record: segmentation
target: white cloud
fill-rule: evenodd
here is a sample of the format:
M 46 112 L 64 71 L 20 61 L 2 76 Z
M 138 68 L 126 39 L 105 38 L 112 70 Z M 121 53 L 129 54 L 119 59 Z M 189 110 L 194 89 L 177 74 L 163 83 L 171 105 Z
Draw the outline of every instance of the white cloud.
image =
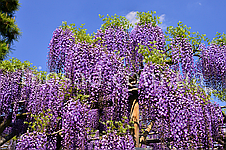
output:
M 165 16 L 167 15 L 163 14 L 160 16 L 160 17 L 159 21 L 163 23 L 158 25 L 158 26 L 164 30 L 168 27 L 167 26 L 164 22 L 165 20 Z
M 162 14 L 160 17 L 159 21 L 161 22 L 165 21 L 165 14 Z
M 131 22 L 134 26 L 136 22 L 137 24 L 139 21 L 140 20 L 136 19 L 137 15 L 136 17 L 137 11 L 132 11 L 130 12 L 126 15 L 126 17 L 130 22 L 130 24 Z M 167 26 L 164 22 L 165 20 L 165 16 L 167 15 L 163 14 L 160 16 L 160 17 L 159 21 L 163 23 L 159 25 L 158 26 L 164 30 L 168 27 Z
M 167 29 L 167 25 L 165 24 L 159 24 L 161 25 L 157 25 L 164 30 Z
M 43 68 L 40 66 L 37 68 L 40 70 Z
M 202 5 L 200 2 L 199 5 Z
M 131 23 L 134 25 L 136 25 L 134 24 L 139 22 L 138 18 L 137 20 L 136 17 L 137 11 L 132 11 L 130 12 L 126 15 L 126 17 L 130 22 Z

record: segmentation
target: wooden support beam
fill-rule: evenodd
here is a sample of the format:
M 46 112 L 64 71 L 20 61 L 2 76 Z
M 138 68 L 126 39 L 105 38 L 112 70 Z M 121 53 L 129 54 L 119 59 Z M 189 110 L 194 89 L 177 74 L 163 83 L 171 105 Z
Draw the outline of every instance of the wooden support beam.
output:
M 139 147 L 141 147 L 143 142 L 144 144 L 146 142 L 146 138 L 148 134 L 151 130 L 154 124 L 154 122 L 153 120 L 150 124 L 149 126 L 148 124 L 148 128 L 145 129 L 145 133 L 144 134 L 141 138 L 140 140 L 140 144 Z
M 140 142 L 139 137 L 139 105 L 137 100 L 135 98 L 134 103 L 134 109 L 132 114 L 132 118 L 131 118 L 134 123 L 134 127 L 135 139 L 136 145 L 135 143 L 136 147 L 139 147 L 139 140 Z
M 4 131 L 6 127 L 10 125 L 12 121 L 12 116 L 11 116 L 5 120 L 4 121 L 3 117 L 0 117 L 0 121 L 2 122 L 0 125 L 0 134 Z M 16 119 L 22 119 L 28 117 L 26 116 L 32 114 L 30 112 L 26 112 L 28 113 L 18 114 L 16 115 Z
M 0 134 L 4 131 L 7 126 L 9 126 L 12 121 L 12 119 L 7 119 L 3 121 L 0 125 Z
M 16 115 L 16 119 L 21 119 L 25 118 L 32 113 L 28 112 L 25 112 L 27 113 L 17 114 Z M 4 116 L 1 116 L 0 118 L 0 122 L 2 122 L 4 120 Z M 8 118 L 11 119 L 11 117 Z M 8 119 L 7 118 L 7 120 L 8 120 Z
M 0 146 L 4 145 L 4 144 L 13 138 L 16 134 L 17 133 L 13 132 L 11 133 L 7 136 L 6 137 L 2 137 L 2 140 L 0 140 Z
M 63 129 L 61 129 L 57 131 L 50 134 L 46 134 L 47 136 L 51 136 L 57 134 L 59 134 L 61 137 Z
M 135 146 L 135 147 L 139 147 L 139 140 L 140 142 L 139 137 L 139 107 L 138 96 L 138 92 L 137 88 L 132 88 L 134 89 L 129 89 L 129 91 L 131 95 L 129 96 L 129 100 L 131 108 L 130 115 L 130 121 L 133 121 L 134 123 L 134 129 L 132 130 L 132 134 L 134 138 Z

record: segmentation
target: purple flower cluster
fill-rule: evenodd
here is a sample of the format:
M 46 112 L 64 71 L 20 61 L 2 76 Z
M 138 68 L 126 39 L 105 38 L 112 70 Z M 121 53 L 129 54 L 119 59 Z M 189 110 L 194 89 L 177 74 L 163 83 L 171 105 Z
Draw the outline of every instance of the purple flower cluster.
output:
M 18 111 L 18 103 L 21 99 L 21 85 L 20 85 L 22 77 L 22 71 L 20 70 L 14 71 L 16 72 L 11 72 L 3 70 L 0 70 L 0 115 L 1 115 L 5 116 L 2 118 L 6 119 L 10 115 L 12 115 L 13 120 L 12 121 L 14 122 L 16 115 Z
M 193 85 L 187 84 L 183 79 L 181 75 L 177 74 L 167 67 L 162 67 L 162 66 L 150 63 L 146 65 L 142 73 L 141 74 L 139 86 L 139 100 L 141 108 L 140 109 L 141 115 L 144 120 L 146 119 L 150 120 L 155 121 L 154 127 L 159 133 L 160 138 L 162 142 L 170 141 L 170 145 L 177 149 L 182 148 L 188 148 L 195 149 L 200 146 L 202 146 L 205 148 L 213 148 L 213 141 L 220 137 L 219 132 L 219 126 L 222 124 L 223 120 L 220 107 L 212 104 L 205 93 L 202 89 Z
M 22 91 L 24 95 L 23 98 L 26 98 L 26 105 L 27 111 L 31 112 L 34 115 L 42 114 L 50 119 L 50 122 L 48 122 L 48 126 L 45 126 L 44 132 L 36 132 L 40 130 L 38 126 L 35 127 L 37 131 L 31 131 L 22 135 L 18 141 L 17 145 L 17 149 L 55 149 L 57 141 L 56 136 L 47 136 L 54 132 L 56 132 L 60 129 L 62 129 L 62 146 L 66 149 L 74 149 L 76 148 L 83 149 L 87 148 L 89 142 L 87 141 L 88 137 L 89 127 L 97 128 L 96 122 L 98 122 L 99 118 L 98 116 L 99 114 L 98 110 L 93 109 L 89 110 L 87 105 L 80 102 L 82 100 L 75 100 L 69 97 L 69 100 L 67 100 L 71 83 L 67 80 L 61 80 L 58 76 L 54 75 L 43 83 L 39 82 L 38 80 L 31 71 L 27 71 L 27 74 L 24 75 L 22 82 L 24 85 Z M 121 143 L 127 141 L 123 138 L 127 137 L 118 137 L 119 142 L 125 149 L 130 149 L 127 142 L 127 148 L 125 143 Z M 62 121 L 59 125 L 59 121 L 58 117 L 62 117 Z M 114 106 L 110 107 L 110 111 L 114 111 Z M 102 111 L 109 114 L 109 110 Z M 103 116 L 109 117 L 107 114 Z M 129 142 L 133 142 L 131 138 Z
M 27 129 L 28 124 L 24 124 L 24 121 L 28 119 L 24 118 L 26 117 L 19 119 L 15 115 L 20 114 L 27 112 L 27 106 L 29 99 L 29 95 L 31 94 L 31 90 L 36 87 L 37 82 L 33 79 L 34 75 L 31 70 L 22 70 L 18 69 L 14 71 L 12 71 L 0 70 L 0 103 L 1 107 L 0 109 L 0 113 L 3 117 L 3 119 L 6 119 L 11 120 L 12 117 L 12 122 L 1 134 L 1 136 L 5 137 L 10 134 L 17 135 L 23 134 Z
M 72 85 L 77 87 L 78 89 L 82 90 L 83 94 L 90 95 L 89 100 L 90 105 L 94 102 L 99 106 L 99 110 L 106 106 L 113 106 L 116 116 L 112 117 L 116 119 L 116 118 L 120 119 L 123 116 L 127 114 L 128 110 L 128 106 L 127 99 L 128 95 L 127 88 L 127 72 L 124 67 L 123 63 L 115 53 L 113 52 L 106 53 L 103 48 L 99 45 L 92 44 L 90 45 L 86 43 L 78 43 L 74 45 L 71 51 L 69 51 L 68 55 L 65 60 L 65 69 L 66 77 L 69 78 L 72 83 Z
M 20 150 L 24 149 L 31 150 L 35 150 L 39 149 L 40 150 L 47 150 L 48 148 L 47 144 L 48 144 L 47 140 L 47 136 L 45 134 L 38 132 L 34 131 L 32 132 L 23 134 L 18 141 L 17 145 L 16 150 Z
M 51 72 L 55 72 L 59 73 L 65 71 L 63 70 L 65 62 L 65 57 L 67 54 L 67 53 L 71 48 L 74 44 L 75 38 L 74 40 L 73 34 L 69 29 L 63 30 L 62 28 L 58 28 L 53 32 L 53 36 L 49 44 L 48 62 L 49 70 Z
M 175 37 L 171 42 L 172 56 L 172 60 L 174 64 L 173 68 L 178 71 L 180 70 L 180 66 L 181 67 L 184 78 L 191 77 L 192 77 L 193 74 L 191 73 L 194 73 L 194 66 L 193 51 L 192 46 L 187 39 L 180 37 Z
M 113 150 L 111 149 L 118 150 L 129 150 L 134 149 L 134 145 L 132 136 L 128 134 L 124 136 L 117 135 L 116 132 L 112 132 L 108 133 L 102 137 L 102 138 L 99 142 L 99 147 L 97 146 L 94 148 L 98 149 L 109 150 L 107 149 Z
M 205 81 L 207 84 L 207 86 L 209 86 L 215 89 L 225 88 L 226 86 L 226 63 L 226 47 L 225 45 L 221 46 L 214 44 L 209 45 L 211 46 L 200 45 L 201 57 L 200 63 L 201 69 L 201 73 L 203 74 Z
M 85 104 L 83 104 L 78 100 L 70 99 L 64 109 L 64 111 L 62 117 L 62 125 L 63 133 L 62 131 L 63 145 L 64 149 L 69 149 L 67 150 L 74 149 L 85 149 L 85 148 L 87 144 L 87 128 L 89 127 L 87 123 L 90 118 L 88 118 L 89 116 L 89 109 L 87 109 Z
M 154 43 L 149 43 L 155 41 L 156 49 L 160 50 L 164 50 L 165 40 L 163 32 L 161 28 L 157 26 L 153 26 L 152 23 L 148 23 L 143 25 L 139 24 L 132 30 L 130 34 L 131 38 L 133 41 L 133 45 L 134 47 L 138 47 L 138 43 L 139 44 L 146 46 L 153 46 Z
M 96 140 L 92 140 L 89 144 L 87 148 L 89 149 L 87 150 L 101 150 L 99 149 L 105 150 L 109 149 L 120 150 L 130 150 L 135 148 L 134 145 L 133 141 L 133 137 L 128 133 L 121 135 L 117 134 L 117 131 L 113 130 L 115 131 L 108 132 L 99 139 L 99 132 L 97 131 L 95 136 Z
M 124 58 L 123 60 L 125 64 L 125 66 L 129 67 L 130 72 L 138 72 L 141 67 L 142 69 L 143 65 L 143 59 L 142 55 L 138 53 L 139 48 L 139 44 L 143 45 L 148 47 L 150 51 L 155 47 L 158 50 L 163 50 L 165 42 L 164 35 L 160 27 L 156 26 L 155 27 L 151 24 L 153 23 L 149 23 L 144 25 L 138 24 L 130 33 L 125 31 L 123 28 L 111 26 L 104 30 L 98 30 L 97 35 L 96 33 L 95 38 L 99 38 L 100 39 L 96 42 L 100 45 L 103 46 L 108 53 L 110 53 L 115 52 L 120 58 Z
M 97 44 L 101 45 L 101 46 L 105 47 L 105 50 L 109 53 L 115 52 L 116 53 L 122 58 L 123 56 L 125 59 L 126 64 L 127 66 L 129 62 L 130 64 L 130 58 L 131 52 L 129 48 L 130 44 L 130 40 L 129 33 L 125 31 L 121 26 L 121 28 L 116 26 L 117 27 L 111 26 L 113 27 L 108 27 L 107 29 L 101 30 L 103 29 L 98 30 L 95 36 L 95 39 L 98 39 Z
M 37 84 L 33 87 L 31 87 L 31 91 L 29 95 L 29 98 L 27 104 L 27 111 L 31 112 L 33 114 L 39 114 L 44 112 L 42 111 L 47 111 L 47 109 L 51 109 L 52 110 L 47 112 L 50 113 L 54 116 L 53 117 L 54 123 L 57 119 L 56 118 L 61 115 L 62 111 L 64 104 L 64 97 L 63 93 L 62 88 L 61 89 L 62 84 L 66 84 L 66 82 L 62 83 L 62 81 L 57 77 L 56 77 L 46 81 L 45 83 L 41 84 L 42 83 Z
M 29 138 L 34 138 L 37 136 L 31 137 L 29 136 L 33 136 L 33 131 L 41 132 L 42 134 L 46 136 L 47 134 L 50 135 L 55 132 L 56 132 L 61 129 L 61 124 L 60 120 L 63 113 L 64 108 L 65 96 L 68 92 L 63 91 L 66 90 L 70 84 L 67 80 L 60 79 L 57 75 L 54 75 L 49 79 L 43 82 L 40 82 L 37 76 L 31 71 L 27 70 L 27 72 L 23 77 L 22 84 L 23 82 L 23 87 L 21 91 L 22 91 L 25 105 L 26 111 L 30 112 L 34 116 L 40 116 L 39 120 L 42 122 L 36 122 L 36 127 L 35 125 L 32 129 L 29 127 L 30 132 L 20 138 L 20 142 L 17 147 L 21 147 L 21 145 L 26 145 L 26 142 L 30 140 Z M 52 135 L 54 136 L 48 136 L 48 140 L 47 149 L 51 148 L 55 149 L 56 147 L 56 135 Z M 34 118 L 30 117 L 28 117 L 26 122 L 35 122 Z M 44 119 L 48 117 L 48 120 Z M 34 143 L 38 141 L 34 141 L 33 143 Z
M 138 72 L 140 68 L 141 70 L 143 67 L 143 57 L 142 55 L 138 53 L 139 48 L 139 44 L 148 47 L 151 52 L 153 48 L 154 48 L 161 51 L 164 50 L 165 40 L 163 32 L 161 28 L 157 26 L 153 26 L 152 23 L 147 23 L 143 25 L 138 23 L 138 25 L 131 31 L 130 36 L 131 41 L 130 50 L 131 51 L 134 65 L 136 65 L 136 70 L 134 71 Z

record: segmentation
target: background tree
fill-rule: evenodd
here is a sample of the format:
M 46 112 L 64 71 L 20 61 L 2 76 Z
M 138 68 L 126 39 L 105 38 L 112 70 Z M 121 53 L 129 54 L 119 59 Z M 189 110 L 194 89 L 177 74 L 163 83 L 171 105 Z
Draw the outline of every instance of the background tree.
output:
M 15 11 L 17 11 L 20 5 L 19 4 L 19 0 L 0 0 L 0 61 L 1 61 L 6 58 L 11 51 L 12 49 L 12 45 L 14 41 L 18 40 L 19 35 L 21 34 L 19 29 L 15 21 L 15 15 L 14 17 Z

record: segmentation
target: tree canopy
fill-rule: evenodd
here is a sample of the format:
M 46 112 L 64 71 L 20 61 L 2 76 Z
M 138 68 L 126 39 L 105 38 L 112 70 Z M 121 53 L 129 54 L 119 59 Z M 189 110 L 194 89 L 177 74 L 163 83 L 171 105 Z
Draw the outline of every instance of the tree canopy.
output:
M 17 11 L 20 5 L 19 4 L 19 0 L 0 0 L 0 61 L 4 60 L 7 56 L 10 51 L 12 50 L 12 46 L 13 42 L 17 40 L 20 34 L 21 34 L 19 29 L 15 21 L 15 15 L 14 17 L 15 11 Z

